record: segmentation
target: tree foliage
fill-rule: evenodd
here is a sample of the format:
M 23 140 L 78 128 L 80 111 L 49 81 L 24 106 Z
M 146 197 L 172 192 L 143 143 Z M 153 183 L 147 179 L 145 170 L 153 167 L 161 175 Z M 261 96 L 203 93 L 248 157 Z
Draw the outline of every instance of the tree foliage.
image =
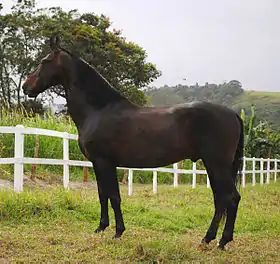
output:
M 145 50 L 135 43 L 127 41 L 120 30 L 115 29 L 111 30 L 112 23 L 109 18 L 102 15 L 97 15 L 93 13 L 87 13 L 81 14 L 74 10 L 67 12 L 58 7 L 53 7 L 45 9 L 36 9 L 36 5 L 34 0 L 26 0 L 22 1 L 18 0 L 17 4 L 13 6 L 11 12 L 4 15 L 0 15 L 0 30 L 2 33 L 0 37 L 0 98 L 10 104 L 18 104 L 24 99 L 21 93 L 21 86 L 22 82 L 26 76 L 34 67 L 34 62 L 38 64 L 38 59 L 49 51 L 48 40 L 51 35 L 55 34 L 60 35 L 63 41 L 63 46 L 84 59 L 97 68 L 97 69 L 114 87 L 118 89 L 133 102 L 142 105 L 146 104 L 146 97 L 140 89 L 146 86 L 159 76 L 160 72 L 154 64 L 147 62 L 147 54 Z M 54 87 L 53 91 L 60 95 L 64 96 L 61 87 Z
M 248 156 L 260 158 L 261 157 L 265 158 L 268 157 L 278 157 L 280 154 L 280 135 L 279 131 L 276 131 L 271 128 L 268 122 L 264 121 L 258 121 L 255 114 L 254 105 L 251 106 L 251 111 L 250 115 L 246 115 L 243 108 L 241 112 L 241 117 L 244 121 L 245 143 L 245 148 L 247 157 Z
M 226 105 L 232 103 L 234 98 L 238 95 L 242 94 L 244 91 L 240 82 L 236 80 L 233 80 L 219 85 L 206 83 L 204 85 L 200 85 L 197 83 L 194 85 L 182 85 L 180 84 L 173 87 L 165 86 L 159 89 L 151 88 L 147 90 L 146 94 L 152 97 L 152 103 L 157 106 L 162 105 L 170 104 L 170 102 L 177 102 L 181 103 L 182 101 L 189 102 L 198 100 L 203 101 L 210 101 Z M 170 93 L 169 100 L 160 101 L 162 100 L 160 98 L 164 98 L 163 93 Z M 157 101 L 157 96 L 160 97 Z M 170 97 L 174 97 L 173 99 Z

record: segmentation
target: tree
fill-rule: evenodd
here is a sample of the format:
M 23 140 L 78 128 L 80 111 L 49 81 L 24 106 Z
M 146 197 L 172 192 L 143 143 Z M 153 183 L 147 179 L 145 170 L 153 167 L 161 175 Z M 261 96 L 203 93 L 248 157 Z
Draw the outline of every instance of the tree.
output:
M 23 80 L 32 67 L 36 52 L 38 48 L 38 44 L 35 40 L 38 35 L 36 29 L 36 25 L 33 25 L 33 13 L 34 1 L 25 0 L 24 2 L 20 1 L 14 6 L 13 6 L 10 14 L 0 16 L 0 28 L 2 33 L 0 37 L 0 98 L 4 101 L 8 102 L 9 105 L 21 102 L 21 85 Z
M 275 157 L 280 154 L 280 135 L 278 131 L 273 131 L 270 127 L 269 123 L 263 120 L 257 121 L 255 114 L 254 105 L 251 105 L 251 114 L 247 117 L 243 108 L 241 111 L 241 117 L 244 122 L 245 146 L 245 154 L 248 156 L 260 158 L 261 157 Z
M 6 15 L 0 15 L 0 28 L 3 33 L 0 37 L 0 98 L 10 103 L 19 103 L 23 99 L 20 92 L 22 81 L 34 66 L 34 61 L 38 64 L 38 58 L 40 58 L 49 51 L 48 38 L 54 34 L 59 34 L 63 42 L 63 46 L 75 54 L 80 56 L 91 64 L 117 89 L 132 101 L 143 106 L 146 102 L 146 97 L 141 89 L 149 84 L 161 74 L 154 64 L 146 62 L 147 54 L 144 49 L 132 42 L 128 42 L 122 35 L 121 30 L 110 29 L 112 24 L 109 18 L 102 15 L 98 15 L 91 13 L 79 14 L 76 9 L 66 12 L 59 8 L 35 9 L 35 1 L 31 0 L 19 1 L 12 9 L 11 13 Z M 53 89 L 58 95 L 65 96 L 62 89 L 58 86 Z

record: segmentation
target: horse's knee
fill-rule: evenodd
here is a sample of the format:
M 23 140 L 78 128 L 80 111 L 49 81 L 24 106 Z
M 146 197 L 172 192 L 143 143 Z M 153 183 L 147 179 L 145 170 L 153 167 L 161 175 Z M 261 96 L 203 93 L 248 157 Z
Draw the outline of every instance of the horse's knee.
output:
M 241 199 L 241 198 L 240 194 L 236 191 L 234 191 L 229 197 L 228 199 L 231 206 L 236 207 L 238 207 L 239 203 Z
M 111 205 L 113 209 L 117 209 L 120 208 L 121 200 L 121 198 L 117 196 L 112 196 L 114 197 L 110 197 L 110 199 Z
M 241 195 L 236 191 L 235 195 L 234 193 L 233 201 L 237 204 L 239 203 L 241 199 Z
M 101 204 L 109 203 L 108 202 L 108 197 L 104 195 L 99 195 L 99 200 Z

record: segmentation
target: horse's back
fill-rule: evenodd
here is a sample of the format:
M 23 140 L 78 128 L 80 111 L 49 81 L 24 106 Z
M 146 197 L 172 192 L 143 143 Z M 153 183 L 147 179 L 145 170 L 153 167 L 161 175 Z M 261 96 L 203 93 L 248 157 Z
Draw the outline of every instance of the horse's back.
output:
M 162 112 L 164 109 L 165 111 L 170 113 L 175 112 L 189 112 L 193 110 L 196 111 L 207 111 L 210 113 L 214 113 L 230 115 L 236 115 L 236 112 L 226 106 L 206 101 L 192 101 L 194 102 L 190 102 L 178 104 L 168 107 L 166 107 L 162 108 Z

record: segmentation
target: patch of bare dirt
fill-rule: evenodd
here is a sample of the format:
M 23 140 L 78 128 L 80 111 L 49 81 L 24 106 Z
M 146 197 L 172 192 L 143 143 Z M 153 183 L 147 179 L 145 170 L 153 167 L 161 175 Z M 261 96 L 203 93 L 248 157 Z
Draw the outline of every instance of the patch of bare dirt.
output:
M 13 188 L 13 183 L 12 182 L 8 180 L 0 179 L 0 189 L 3 189 L 1 188 L 5 189 L 9 189 Z
M 60 180 L 55 181 L 51 180 L 51 181 L 39 179 L 38 178 L 32 179 L 31 180 L 29 176 L 24 176 L 24 179 L 23 188 L 27 187 L 30 188 L 45 188 L 62 187 L 64 183 Z M 85 182 L 81 180 L 82 181 L 70 181 L 69 186 L 70 189 L 97 189 L 97 185 L 95 181 L 91 181 Z M 13 189 L 13 182 L 5 179 L 0 179 L 0 189 Z

